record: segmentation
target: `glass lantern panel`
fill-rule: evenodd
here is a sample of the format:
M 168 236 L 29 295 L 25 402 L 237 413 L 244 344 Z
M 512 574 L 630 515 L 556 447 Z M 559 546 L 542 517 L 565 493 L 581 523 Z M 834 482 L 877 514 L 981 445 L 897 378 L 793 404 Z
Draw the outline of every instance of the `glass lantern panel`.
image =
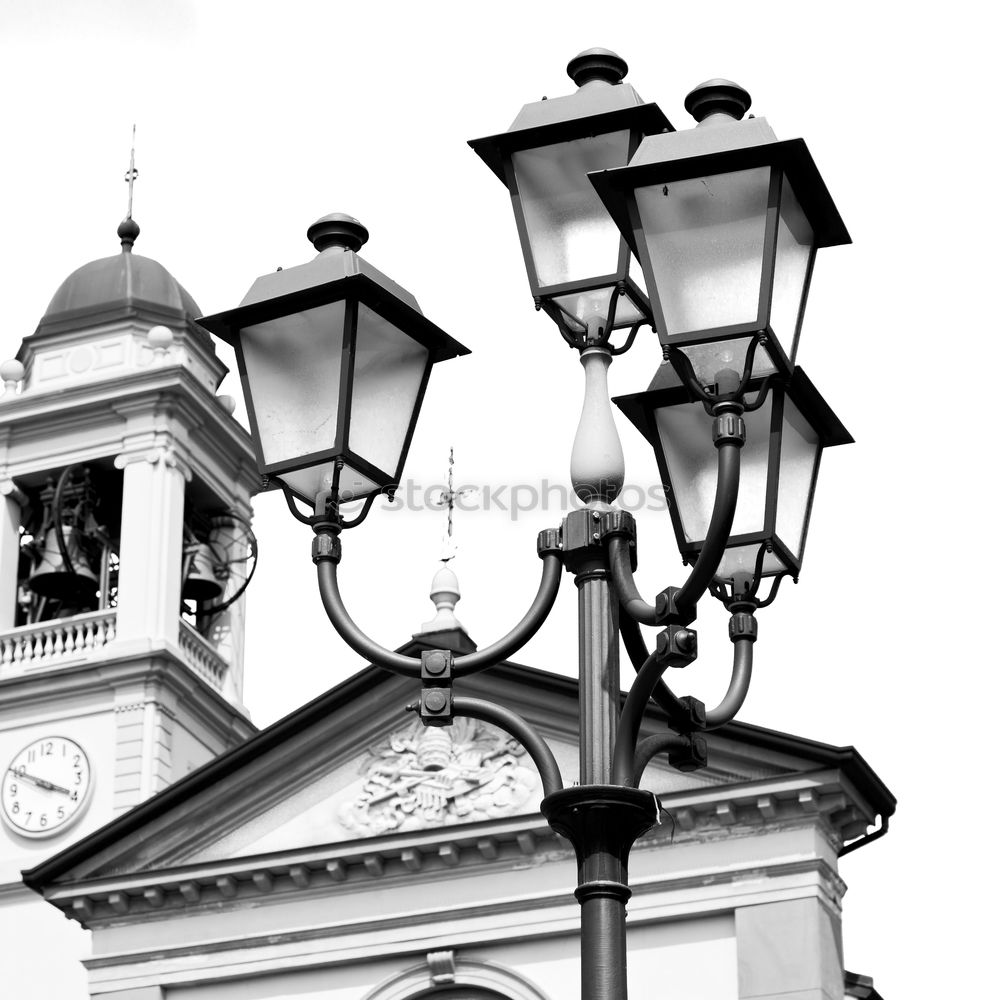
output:
M 747 350 L 751 341 L 751 337 L 739 337 L 726 340 L 719 340 L 697 345 L 687 345 L 679 349 L 689 358 L 699 383 L 705 387 L 715 384 L 718 373 L 725 368 L 731 370 L 742 376 L 745 365 Z M 762 377 L 775 372 L 775 367 L 768 353 L 761 345 L 755 351 L 752 369 L 752 377 Z
M 269 466 L 332 449 L 336 442 L 340 394 L 345 302 L 342 300 L 244 328 L 239 333 L 246 372 L 249 398 L 257 426 L 264 462 Z
M 389 321 L 363 304 L 359 304 L 353 387 L 348 444 L 350 450 L 390 476 L 395 475 L 418 400 L 419 389 L 429 360 L 429 351 Z
M 805 528 L 811 503 L 811 490 L 814 474 L 820 451 L 820 442 L 816 432 L 792 401 L 786 397 L 784 406 L 776 514 L 775 532 L 797 560 L 801 559 Z
M 778 222 L 775 268 L 769 324 L 773 333 L 794 363 L 797 344 L 797 327 L 803 300 L 810 256 L 815 242 L 813 230 L 786 177 L 783 183 Z
M 572 317 L 579 321 L 579 332 L 585 332 L 587 318 L 596 317 L 605 321 L 607 317 L 613 288 L 605 287 L 584 292 L 580 292 L 554 297 L 552 301 Z M 632 300 L 627 296 L 619 296 L 616 306 L 614 329 L 628 328 L 644 320 L 643 314 Z
M 673 489 L 674 499 L 684 535 L 688 542 L 697 543 L 705 539 L 715 502 L 718 463 L 716 450 L 712 442 L 712 422 L 699 403 L 661 407 L 655 411 L 655 419 Z M 770 420 L 773 397 L 769 394 L 767 400 L 759 410 L 745 414 L 747 438 L 741 454 L 741 470 L 738 500 L 731 535 L 763 531 L 764 526 Z
M 762 167 L 637 188 L 634 194 L 649 256 L 643 267 L 648 288 L 657 295 L 663 315 L 661 337 L 757 321 L 762 273 L 770 167 Z
M 335 468 L 333 460 L 292 472 L 281 473 L 279 477 L 294 491 L 304 498 L 311 501 L 322 491 L 330 489 Z M 366 496 L 380 488 L 378 484 L 346 463 L 341 471 L 339 497 L 342 502 Z
M 738 572 L 752 575 L 755 571 L 756 563 L 760 548 L 760 542 L 747 545 L 736 546 L 726 550 L 715 575 L 715 580 L 732 582 L 733 575 Z M 762 576 L 772 576 L 787 569 L 774 552 L 767 552 L 764 557 L 762 565 Z
M 617 273 L 622 237 L 587 176 L 588 172 L 623 166 L 627 163 L 630 132 L 624 130 L 516 152 L 512 159 L 519 197 L 537 279 L 541 288 L 601 275 Z

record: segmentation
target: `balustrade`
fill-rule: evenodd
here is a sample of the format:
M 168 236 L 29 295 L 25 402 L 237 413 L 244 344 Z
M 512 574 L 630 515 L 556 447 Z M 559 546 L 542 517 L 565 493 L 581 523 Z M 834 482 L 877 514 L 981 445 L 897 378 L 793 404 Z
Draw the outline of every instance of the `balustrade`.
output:
M 195 629 L 181 618 L 178 637 L 179 645 L 185 660 L 189 667 L 216 689 L 221 691 L 228 666 L 227 662 L 211 644 Z
M 19 627 L 0 634 L 0 672 L 4 673 L 83 658 L 112 642 L 115 637 L 116 611 L 103 610 Z

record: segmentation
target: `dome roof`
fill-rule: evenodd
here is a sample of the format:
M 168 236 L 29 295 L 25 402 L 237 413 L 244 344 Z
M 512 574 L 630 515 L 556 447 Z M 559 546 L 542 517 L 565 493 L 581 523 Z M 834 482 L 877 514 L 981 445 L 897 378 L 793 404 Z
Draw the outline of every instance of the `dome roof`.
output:
M 90 262 L 72 272 L 59 287 L 46 310 L 45 318 L 68 312 L 105 308 L 112 304 L 139 301 L 196 317 L 202 314 L 190 295 L 158 261 L 129 252 L 122 253 Z
M 91 312 L 105 312 L 110 308 L 140 304 L 193 318 L 200 316 L 201 312 L 194 300 L 172 275 L 157 261 L 132 253 L 132 247 L 139 234 L 139 227 L 129 215 L 117 228 L 123 249 L 120 253 L 89 262 L 71 273 L 57 289 L 39 325 L 45 325 L 47 320 L 69 313 L 76 315 Z

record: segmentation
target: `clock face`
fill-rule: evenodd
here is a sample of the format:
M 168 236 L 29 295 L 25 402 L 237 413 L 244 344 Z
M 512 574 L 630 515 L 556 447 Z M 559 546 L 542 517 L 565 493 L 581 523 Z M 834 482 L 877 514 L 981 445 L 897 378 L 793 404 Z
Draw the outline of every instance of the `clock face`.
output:
M 61 832 L 81 815 L 93 785 L 90 763 L 82 747 L 71 739 L 60 736 L 45 736 L 32 741 L 7 763 L 0 786 L 0 814 L 5 822 L 19 834 L 29 837 L 45 837 Z

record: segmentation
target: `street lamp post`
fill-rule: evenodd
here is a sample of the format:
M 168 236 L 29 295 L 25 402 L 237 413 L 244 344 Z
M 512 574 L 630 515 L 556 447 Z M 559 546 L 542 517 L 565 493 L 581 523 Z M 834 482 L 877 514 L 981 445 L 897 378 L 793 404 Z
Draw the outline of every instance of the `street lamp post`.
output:
M 764 119 L 740 120 L 751 104 L 746 90 L 717 79 L 696 88 L 685 102 L 699 126 L 677 133 L 655 105 L 645 104 L 623 79 L 628 67 L 616 54 L 595 48 L 570 61 L 575 94 L 526 106 L 507 132 L 470 143 L 510 192 L 532 296 L 579 355 L 586 374 L 583 409 L 571 460 L 571 480 L 584 506 L 538 536 L 542 581 L 524 617 L 505 637 L 476 652 L 424 651 L 419 659 L 388 650 L 359 630 L 347 611 L 338 583 L 342 532 L 363 522 L 376 496 L 397 486 L 431 366 L 467 351 L 424 317 L 412 296 L 357 255 L 369 234 L 350 216 L 329 215 L 309 228 L 318 255 L 312 262 L 258 278 L 239 307 L 199 322 L 235 347 L 261 472 L 283 490 L 294 517 L 311 525 L 319 588 L 329 619 L 347 644 L 374 664 L 420 683 L 420 698 L 408 707 L 428 726 L 448 726 L 456 716 L 484 720 L 517 737 L 537 766 L 543 787 L 542 813 L 577 852 L 583 1000 L 624 1000 L 627 994 L 625 927 L 629 853 L 636 839 L 659 821 L 657 798 L 638 786 L 646 765 L 660 753 L 678 770 L 693 771 L 707 764 L 706 732 L 732 721 L 747 695 L 757 630 L 755 612 L 773 602 L 782 576 L 799 574 L 821 451 L 852 439 L 794 360 L 817 249 L 850 240 L 803 141 L 779 142 Z M 533 726 L 503 706 L 460 695 L 461 678 L 507 659 L 534 635 L 554 605 L 563 569 L 573 573 L 578 591 L 580 734 L 580 783 L 566 788 L 553 753 Z M 635 585 L 636 522 L 614 502 L 624 483 L 624 462 L 608 396 L 607 368 L 648 323 L 658 332 L 665 360 L 648 390 L 616 401 L 654 448 L 688 578 L 646 602 Z M 715 708 L 673 693 L 662 676 L 697 657 L 696 607 L 708 591 L 729 610 L 733 663 L 729 691 Z M 651 699 L 666 713 L 670 731 L 639 739 L 642 716 Z M 638 673 L 623 704 L 619 695 L 619 639 Z M 342 501 L 365 499 L 360 515 L 345 520 Z M 639 625 L 659 627 L 655 648 L 649 651 Z M 634 253 L 641 266 L 648 297 L 630 269 Z

